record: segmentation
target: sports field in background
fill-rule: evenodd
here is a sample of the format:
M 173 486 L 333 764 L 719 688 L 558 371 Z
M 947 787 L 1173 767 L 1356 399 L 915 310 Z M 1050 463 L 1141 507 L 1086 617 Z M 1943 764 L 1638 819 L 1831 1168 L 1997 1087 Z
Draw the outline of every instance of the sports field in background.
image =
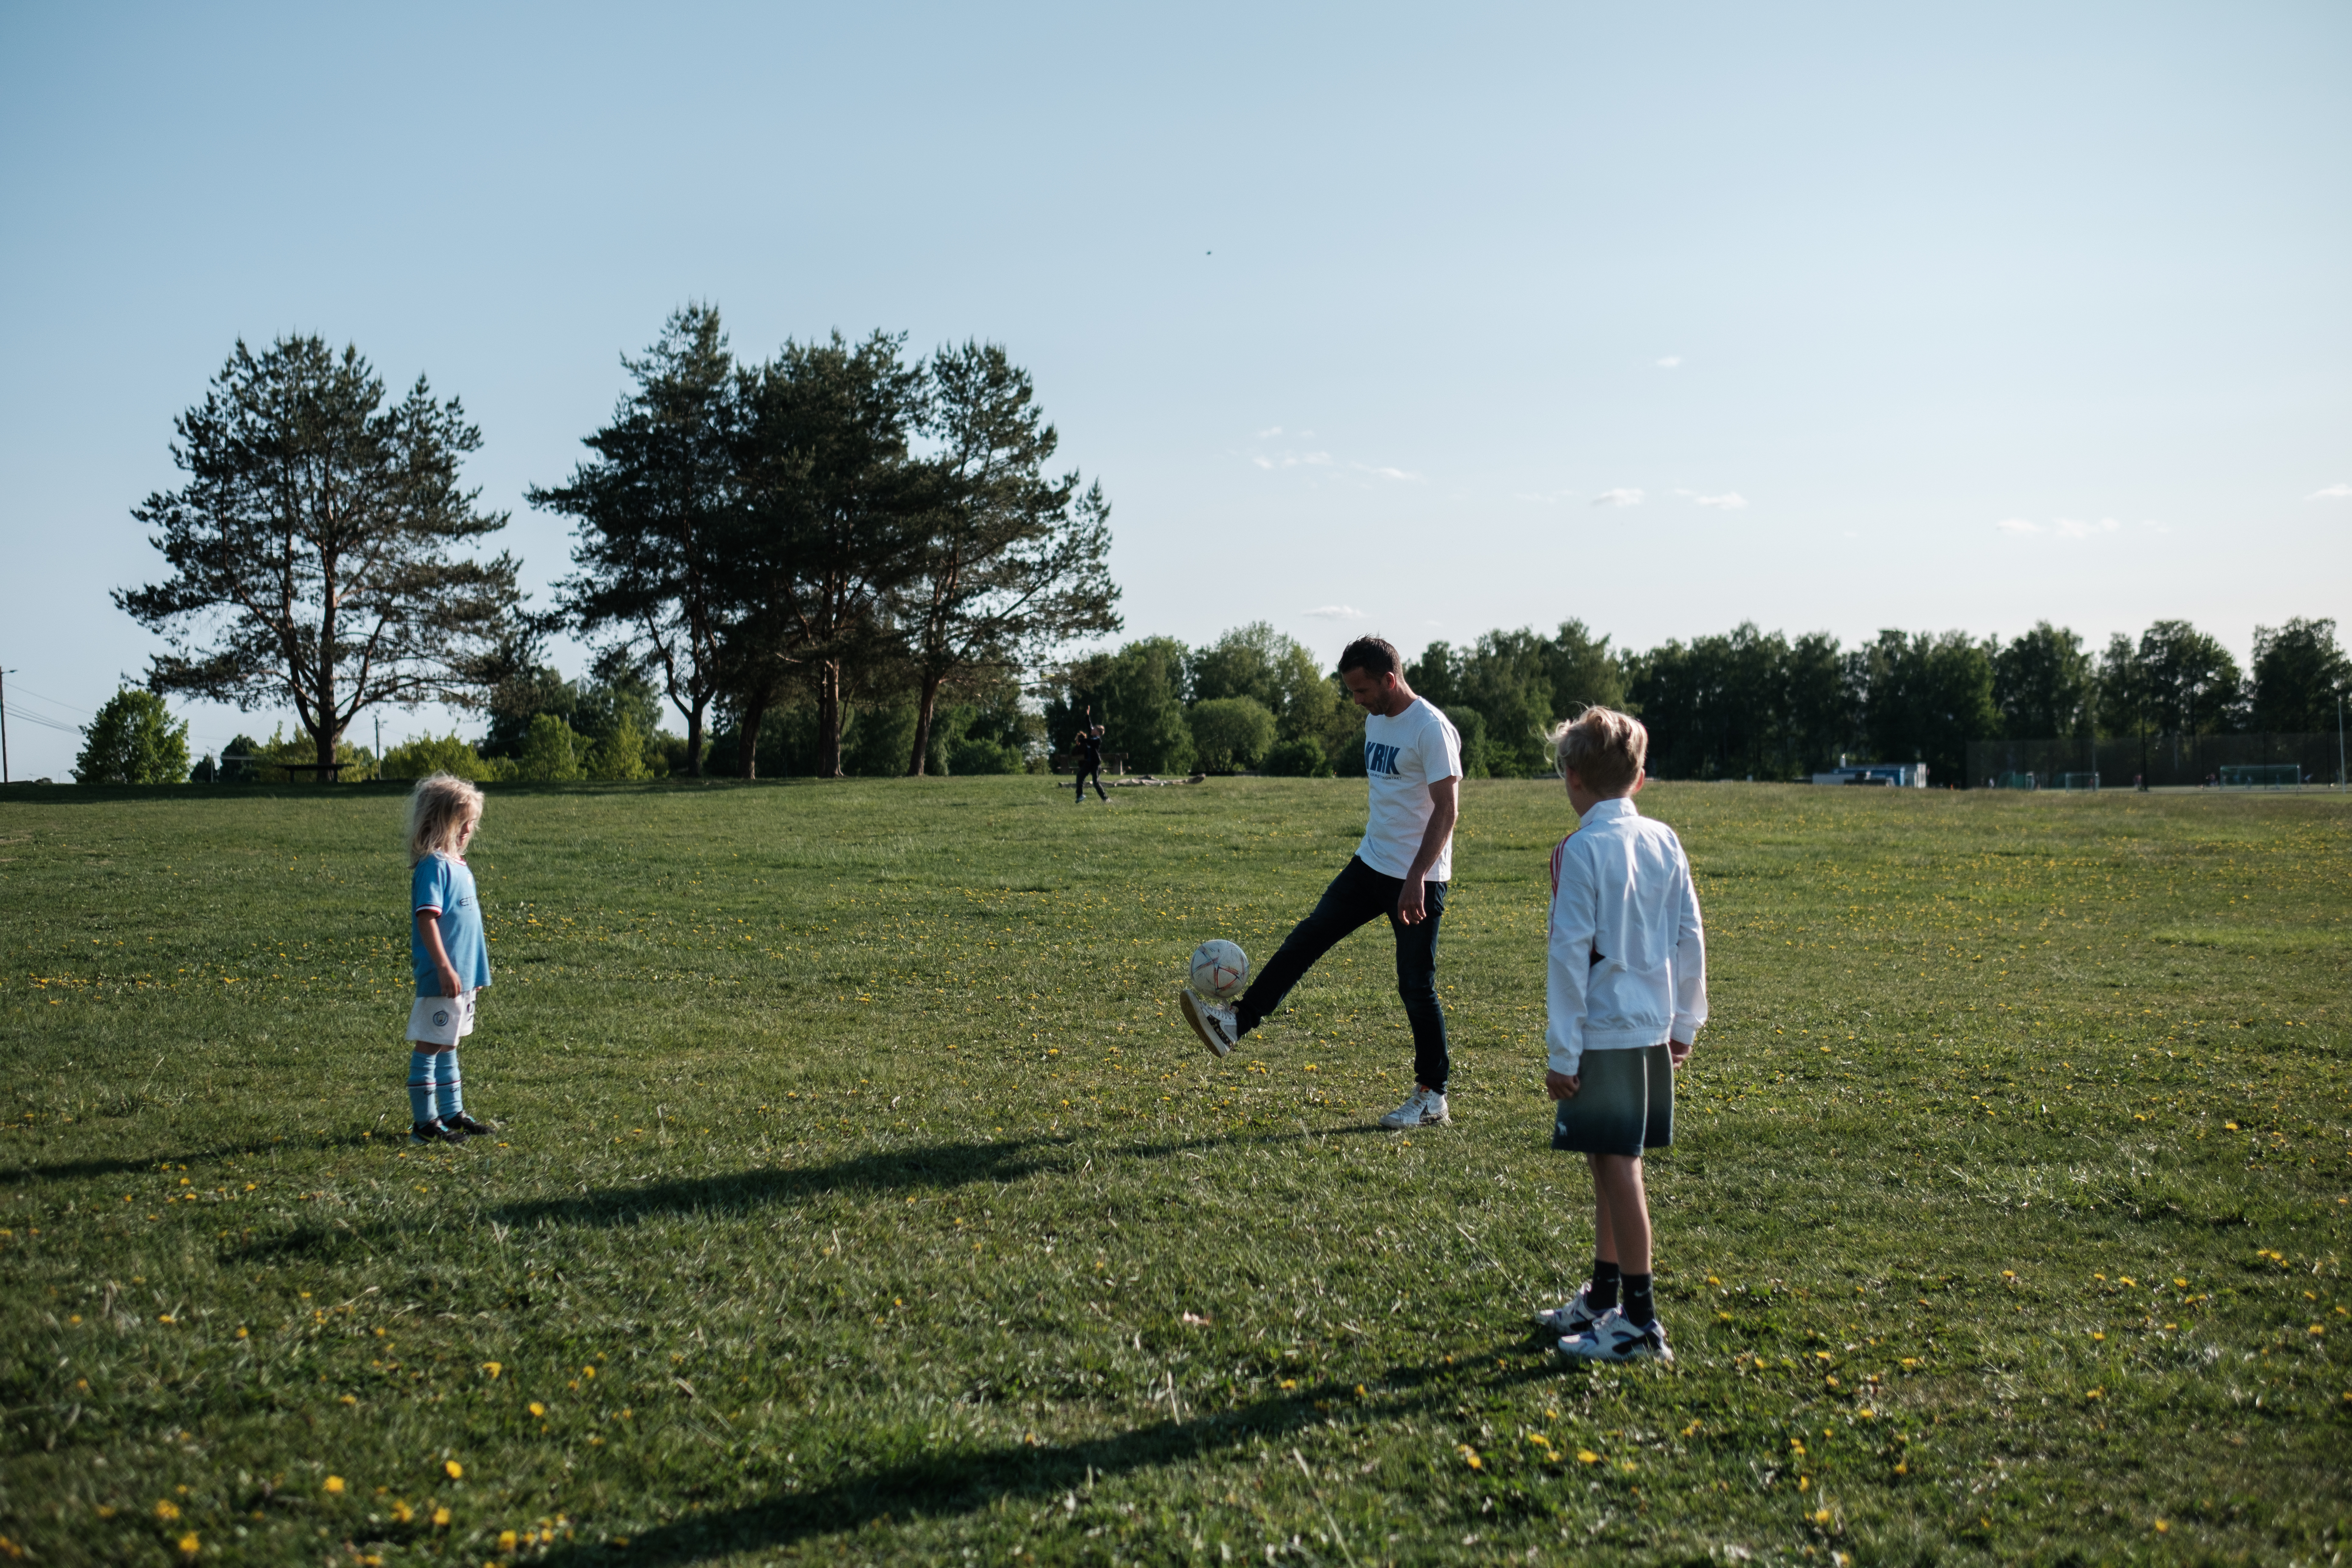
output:
M 1262 962 L 1347 856 L 1363 816 L 1360 782 L 1221 780 L 1089 803 L 1015 779 L 497 789 L 475 852 L 497 977 L 464 1055 L 468 1108 L 508 1129 L 457 1152 L 405 1144 L 406 873 L 394 790 L 62 790 L 0 796 L 0 1037 L 10 1070 L 0 1161 L 0 1552 L 37 1563 L 1315 1563 L 2331 1561 L 2352 1528 L 2352 1296 L 2343 1279 L 2352 1188 L 2352 804 L 2337 797 L 2063 796 L 1737 785 L 1654 785 L 1640 804 L 1684 835 L 1708 915 L 1714 1019 L 1680 1083 L 1678 1146 L 1651 1164 L 1661 1300 L 1677 1366 L 1563 1370 L 1525 1315 L 1580 1279 L 1591 1235 L 1581 1169 L 1550 1152 L 1539 1083 L 1546 850 L 1570 821 L 1556 784 L 1470 783 L 1439 967 L 1455 1041 L 1454 1127 L 1400 1137 L 1370 1125 L 1410 1088 L 1410 1047 L 1380 927 L 1351 939 L 1226 1063 L 1210 1059 L 1170 1006 L 1193 943 L 1226 934 Z

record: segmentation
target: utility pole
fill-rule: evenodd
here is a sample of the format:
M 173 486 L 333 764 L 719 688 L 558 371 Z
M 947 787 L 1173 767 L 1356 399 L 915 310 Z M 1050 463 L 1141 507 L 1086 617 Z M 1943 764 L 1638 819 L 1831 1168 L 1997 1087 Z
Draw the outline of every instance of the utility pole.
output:
M 2338 789 L 2343 790 L 2347 785 L 2346 750 L 2344 704 L 2343 694 L 2339 691 L 2336 696 L 2336 702 L 2339 733 L 2339 772 Z M 0 742 L 5 741 L 5 733 L 0 731 Z
M 0 670 L 0 784 L 9 783 L 7 761 L 5 696 L 5 674 L 12 671 Z

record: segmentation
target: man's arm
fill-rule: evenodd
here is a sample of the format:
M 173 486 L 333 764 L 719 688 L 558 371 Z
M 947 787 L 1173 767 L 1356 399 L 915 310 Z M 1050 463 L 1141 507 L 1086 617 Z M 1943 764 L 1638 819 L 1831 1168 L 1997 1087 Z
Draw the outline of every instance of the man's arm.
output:
M 1425 912 L 1424 879 L 1448 843 L 1458 816 L 1458 779 L 1450 777 L 1430 784 L 1429 792 L 1433 808 L 1422 842 L 1403 880 L 1398 905 L 1398 918 L 1407 925 L 1418 922 Z

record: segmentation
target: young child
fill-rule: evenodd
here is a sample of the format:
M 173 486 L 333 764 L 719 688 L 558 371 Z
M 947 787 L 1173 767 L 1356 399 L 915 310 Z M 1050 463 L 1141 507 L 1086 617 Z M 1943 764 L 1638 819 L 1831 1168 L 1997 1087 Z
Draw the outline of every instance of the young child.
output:
M 1703 930 L 1688 861 L 1673 830 L 1639 816 L 1632 801 L 1645 782 L 1646 731 L 1632 718 L 1596 706 L 1555 731 L 1550 741 L 1580 826 L 1554 849 L 1548 945 L 1548 1094 L 1557 1103 L 1552 1148 L 1585 1154 L 1595 1185 L 1595 1258 L 1590 1279 L 1569 1302 L 1535 1314 L 1568 1357 L 1596 1361 L 1674 1360 L 1653 1297 L 1652 1235 L 1643 1184 L 1643 1152 L 1672 1143 L 1674 1072 L 1685 1059 L 1706 1016 Z
M 479 823 L 484 797 L 475 784 L 437 772 L 418 782 L 411 795 L 407 833 L 412 861 L 412 959 L 417 991 L 407 1027 L 412 1054 L 408 1083 L 412 1111 L 412 1143 L 463 1142 L 468 1135 L 491 1132 L 499 1124 L 473 1119 L 463 1107 L 457 1043 L 474 1028 L 478 991 L 490 984 L 486 939 L 474 879 L 462 856 Z

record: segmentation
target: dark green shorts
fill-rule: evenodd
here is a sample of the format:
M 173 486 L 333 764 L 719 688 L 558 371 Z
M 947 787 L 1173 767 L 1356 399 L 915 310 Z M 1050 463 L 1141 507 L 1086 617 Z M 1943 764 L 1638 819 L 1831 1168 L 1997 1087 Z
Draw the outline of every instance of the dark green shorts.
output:
M 1557 1102 L 1552 1147 L 1559 1151 L 1640 1157 L 1645 1149 L 1670 1147 L 1673 1141 L 1674 1068 L 1668 1046 L 1661 1044 L 1644 1049 L 1587 1050 L 1580 1058 L 1580 1092 L 1572 1099 Z

